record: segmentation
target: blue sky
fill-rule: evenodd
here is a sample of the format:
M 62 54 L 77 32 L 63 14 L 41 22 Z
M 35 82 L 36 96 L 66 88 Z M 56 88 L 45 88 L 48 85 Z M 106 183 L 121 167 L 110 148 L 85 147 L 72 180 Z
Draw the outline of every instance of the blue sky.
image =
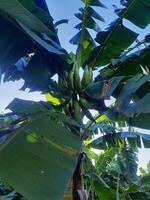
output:
M 59 31 L 59 37 L 61 41 L 62 46 L 66 48 L 69 51 L 75 50 L 75 48 L 73 45 L 69 44 L 69 39 L 70 41 L 71 37 L 77 33 L 77 30 L 73 28 L 79 21 L 74 15 L 76 13 L 77 13 L 79 8 L 83 6 L 83 3 L 79 0 L 46 0 L 51 14 L 53 17 L 55 22 L 56 21 L 62 19 L 69 19 L 69 24 L 64 25 L 60 26 Z M 102 28 L 104 28 L 111 20 L 115 18 L 115 16 L 113 12 L 113 9 L 112 4 L 115 4 L 119 1 L 117 0 L 103 0 L 100 2 L 105 2 L 105 5 L 107 5 L 109 9 L 97 8 L 95 7 L 96 10 L 103 16 L 105 16 L 106 24 L 102 23 L 99 23 Z
M 47 3 L 51 14 L 53 17 L 55 22 L 61 19 L 69 19 L 69 23 L 60 26 L 58 31 L 60 40 L 63 47 L 69 51 L 67 52 L 74 51 L 75 51 L 76 47 L 69 43 L 69 40 L 77 33 L 77 29 L 72 28 L 79 22 L 74 15 L 83 4 L 80 0 L 46 0 Z M 3 112 L 5 107 L 9 104 L 9 102 L 13 100 L 14 97 L 38 101 L 39 99 L 43 99 L 45 98 L 39 94 L 41 93 L 36 92 L 32 93 L 22 92 L 24 91 L 19 91 L 19 87 L 20 89 L 24 81 L 18 81 L 14 82 L 7 83 L 0 85 L 0 95 L 1 93 L 0 102 L 0 112 Z M 100 23 L 100 25 L 103 29 L 108 23 L 112 22 L 110 21 L 116 17 L 113 13 L 112 3 L 113 4 L 119 1 L 117 0 L 105 0 L 105 4 L 107 5 L 109 9 L 108 10 L 100 8 L 96 8 L 99 13 L 103 16 L 105 16 L 106 22 L 106 24 L 102 23 Z
M 80 0 L 46 0 L 51 14 L 53 16 L 55 23 L 57 20 L 64 19 L 69 19 L 69 24 L 65 24 L 60 26 L 58 31 L 60 40 L 63 47 L 69 51 L 75 51 L 76 47 L 70 44 L 69 45 L 69 41 L 73 35 L 75 35 L 78 31 L 73 28 L 78 22 L 79 21 L 75 18 L 74 13 L 77 13 L 78 9 L 83 5 Z M 23 84 L 23 80 L 19 81 L 2 84 L 0 86 L 0 113 L 4 112 L 4 108 L 8 105 L 10 101 L 12 101 L 15 97 L 28 100 L 33 100 L 37 101 L 42 99 L 44 101 L 44 97 L 38 92 L 31 93 L 20 91 L 19 90 Z M 104 23 L 100 23 L 100 25 L 102 29 L 104 28 L 116 17 L 113 12 L 113 8 L 112 5 L 114 4 L 118 4 L 119 0 L 101 0 L 101 2 L 105 3 L 109 9 L 96 8 L 96 9 L 100 15 L 101 14 L 105 19 L 106 21 L 105 25 Z M 140 162 L 140 166 L 144 166 L 145 167 L 147 161 L 149 161 L 149 151 L 147 150 L 140 150 L 139 158 Z M 150 28 L 148 26 L 147 30 L 143 31 L 132 24 L 125 21 L 124 22 L 125 24 L 138 32 L 142 33 L 143 32 L 147 32 Z M 142 36 L 143 38 L 143 34 L 141 34 Z

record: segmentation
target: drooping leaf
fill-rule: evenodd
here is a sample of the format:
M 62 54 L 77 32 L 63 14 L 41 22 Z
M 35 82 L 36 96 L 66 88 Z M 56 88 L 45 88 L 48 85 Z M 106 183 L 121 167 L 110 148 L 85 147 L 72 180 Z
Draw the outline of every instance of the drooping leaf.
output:
M 109 27 L 112 27 L 112 30 L 109 28 L 107 32 L 103 32 L 98 35 L 97 39 L 100 44 L 104 41 L 103 45 L 100 46 L 94 49 L 93 48 L 93 53 L 90 55 L 92 56 L 88 62 L 92 67 L 97 66 L 105 65 L 109 63 L 110 63 L 111 59 L 114 58 L 119 57 L 121 52 L 124 50 L 133 43 L 137 36 L 137 35 L 130 30 L 126 28 L 122 29 L 119 28 L 122 27 L 122 19 L 127 19 L 134 23 L 136 25 L 143 28 L 149 24 L 150 22 L 150 18 L 149 14 L 150 10 L 150 6 L 149 1 L 145 1 L 143 0 L 139 1 L 133 0 L 131 0 L 126 3 L 126 8 L 123 9 L 119 11 L 119 15 L 120 19 L 118 19 L 114 25 Z M 115 35 L 117 39 L 116 40 L 112 40 L 114 35 Z M 136 13 L 140 13 L 137 17 Z M 117 43 L 113 46 L 113 42 Z M 119 38 L 123 39 L 122 42 Z M 111 43 L 108 42 L 111 40 Z M 120 46 L 120 49 L 117 47 Z M 145 16 L 143 19 L 143 15 Z M 111 52 L 111 48 L 113 49 Z M 113 54 L 112 55 L 112 56 L 109 55 Z
M 48 52 L 58 54 L 62 54 L 64 53 L 60 51 L 48 43 L 43 40 L 36 34 L 25 26 L 24 27 L 24 23 L 23 25 L 19 20 L 18 22 L 19 24 L 26 33 L 36 42 L 42 47 L 46 49 Z
M 145 68 L 146 66 L 149 70 L 150 68 L 149 60 L 150 52 L 150 46 L 148 45 L 145 49 L 139 50 L 131 54 L 122 56 L 118 59 L 116 59 L 109 65 L 104 69 L 101 71 L 101 75 L 105 77 L 106 79 L 107 75 L 109 77 L 116 75 L 116 76 L 123 75 L 129 76 L 132 75 L 140 74 L 142 73 L 141 66 Z M 109 72 L 110 70 L 110 74 Z
M 126 11 L 123 15 L 124 18 L 127 19 L 136 25 L 142 28 L 145 28 L 150 22 L 150 14 L 149 16 L 150 8 L 150 4 L 149 0 L 139 0 L 141 1 L 133 0 L 129 0 L 127 3 L 126 7 L 127 7 Z M 138 15 L 136 14 L 137 12 L 138 14 Z M 144 14 L 144 18 L 143 16 Z
M 48 27 L 44 24 L 36 17 L 30 12 L 17 0 L 7 1 L 9 0 L 1 0 L 0 5 L 1 12 L 2 11 L 6 13 L 11 17 L 15 19 L 16 19 L 22 23 L 27 27 L 30 29 L 40 33 L 40 32 L 44 32 L 48 34 L 49 35 L 53 34 Z
M 136 114 L 146 113 L 150 113 L 150 93 L 147 93 L 143 98 L 136 102 L 132 104 L 129 107 L 126 112 L 128 116 L 134 116 Z
M 40 2 L 34 2 L 31 0 L 27 2 L 23 0 L 13 0 L 14 2 L 13 6 L 11 5 L 13 2 L 5 1 L 0 2 L 1 13 L 0 11 L 1 18 L 0 19 L 1 26 L 5 27 L 1 32 L 1 36 L 2 40 L 0 42 L 1 46 L 0 50 L 1 54 L 0 60 L 1 68 L 1 74 L 4 74 L 4 81 L 17 80 L 22 78 L 26 81 L 22 89 L 31 88 L 32 91 L 35 90 L 43 91 L 47 89 L 50 78 L 54 73 L 60 73 L 62 66 L 68 66 L 67 62 L 66 57 L 64 58 L 64 53 L 67 56 L 66 52 L 60 47 L 59 41 L 53 24 L 53 20 L 49 14 L 44 0 Z M 30 60 L 26 62 L 30 56 L 31 54 L 32 56 Z M 57 63 L 54 67 L 54 63 L 57 59 Z M 51 34 L 46 33 L 47 29 Z M 15 13 L 13 9 L 16 9 L 16 15 Z M 35 71 L 35 67 L 37 68 L 37 72 Z M 23 13 L 21 15 L 20 9 Z M 30 26 L 32 22 L 32 29 Z M 46 27 L 46 31 L 44 28 L 41 27 Z M 8 15 L 6 18 L 6 13 Z M 42 69 L 44 65 L 44 70 Z M 40 79 L 41 73 L 42 75 Z M 60 56 L 59 58 L 58 53 Z M 36 12 L 33 11 L 36 10 Z
M 23 0 L 19 0 L 20 3 L 36 17 L 40 20 L 54 33 L 51 37 L 51 39 L 58 43 L 59 43 L 59 40 L 57 36 L 53 22 L 53 18 L 50 15 L 47 4 L 46 4 L 45 0 L 27 0 L 29 1 Z
M 144 75 L 146 76 L 141 77 L 143 76 L 135 76 L 127 81 L 118 97 L 116 101 L 115 109 L 120 112 L 124 111 L 123 112 L 125 113 L 127 108 L 128 107 L 130 103 L 133 98 L 133 96 L 138 89 L 145 83 L 148 81 L 149 81 L 150 77 L 149 75 Z
M 111 62 L 111 59 L 120 56 L 120 52 L 121 54 L 127 47 L 131 45 L 136 38 L 137 38 L 138 34 L 125 27 L 120 20 L 119 18 L 118 20 L 109 27 L 108 30 L 100 32 L 97 34 L 96 41 L 101 45 L 94 48 L 90 58 L 88 62 L 92 67 L 97 66 L 102 66 L 107 64 Z
M 5 71 L 6 74 L 8 70 L 10 71 L 13 66 L 19 59 L 20 58 L 27 55 L 28 54 L 32 53 L 34 50 L 36 48 L 34 43 L 29 39 L 27 35 L 26 35 L 18 29 L 12 24 L 7 20 L 1 16 L 0 17 L 0 26 L 3 27 L 3 28 L 0 33 L 0 55 L 1 71 L 2 75 Z M 12 36 L 13 34 L 13 38 Z
M 5 177 L 9 184 L 13 185 L 16 190 L 17 191 L 23 194 L 26 198 L 36 200 L 46 199 L 50 197 L 52 199 L 62 199 L 64 195 L 64 192 L 76 163 L 77 157 L 80 150 L 81 142 L 79 138 L 73 134 L 63 127 L 57 124 L 49 118 L 43 115 L 31 118 L 28 124 L 21 130 L 17 132 L 14 137 L 10 139 L 11 140 L 2 146 L 1 145 L 0 157 L 3 161 L 0 167 L 0 176 Z
M 121 81 L 124 77 L 122 76 L 123 77 L 119 76 L 121 77 L 118 76 L 108 80 L 94 83 L 90 84 L 86 89 L 86 91 L 87 95 L 88 95 L 93 98 L 98 100 L 101 99 L 110 98 L 117 87 Z
M 15 98 L 7 107 L 7 109 L 9 109 L 14 113 L 18 115 L 26 115 L 33 114 L 41 112 L 45 112 L 52 108 L 50 104 L 47 103 L 47 106 L 46 103 L 41 101 L 39 102 L 29 101 Z
M 57 73 L 61 71 L 61 66 L 67 66 L 67 64 L 65 60 L 64 60 L 62 56 L 59 57 L 58 55 L 60 51 L 61 50 L 57 49 L 50 44 L 46 42 L 34 33 L 22 25 L 23 29 L 32 37 L 33 41 L 37 41 L 37 46 L 29 40 L 30 41 L 26 44 L 30 43 L 35 45 L 31 48 L 35 48 L 34 49 L 34 55 L 31 56 L 26 58 L 21 56 L 19 60 L 19 55 L 21 54 L 24 56 L 22 51 L 18 48 L 19 52 L 17 55 L 18 60 L 14 60 L 17 62 L 11 63 L 7 65 L 7 62 L 4 66 L 2 64 L 2 69 L 5 73 L 5 81 L 10 80 L 14 80 L 22 78 L 25 80 L 25 85 L 24 83 L 23 89 L 27 88 L 27 87 L 32 89 L 30 90 L 38 90 L 43 91 L 47 89 L 50 81 L 51 76 L 55 73 Z M 11 57 L 14 59 L 16 59 L 11 52 L 9 52 Z M 7 71 L 5 71 L 5 65 L 9 67 Z M 14 48 L 16 48 L 17 43 L 14 43 Z M 25 59 L 29 61 L 26 63 L 24 62 Z M 9 59 L 9 58 L 5 56 L 6 57 L 2 59 Z M 15 64 L 14 66 L 10 64 Z M 35 51 L 38 48 L 40 49 Z M 63 54 L 62 52 L 59 54 Z M 57 62 L 57 66 L 56 68 L 56 64 Z M 23 59 L 23 64 L 22 62 Z
M 27 65 L 23 65 L 25 64 L 20 62 L 25 59 L 27 58 L 22 58 L 19 60 L 17 62 L 13 67 L 12 70 L 7 73 L 7 78 L 5 75 L 5 81 L 7 81 L 12 80 L 12 81 L 21 79 L 21 77 L 25 81 L 21 89 L 21 90 L 25 90 L 26 88 L 30 88 L 30 91 L 35 91 L 33 90 L 47 92 L 49 83 L 50 83 L 50 79 L 53 74 L 57 72 L 55 71 L 54 73 L 53 68 L 52 64 L 50 69 L 49 62 L 47 59 L 45 53 L 44 55 L 42 51 L 37 51 L 36 54 L 35 54 L 29 58 L 29 62 L 27 62 Z M 53 55 L 54 60 L 55 59 L 55 55 Z

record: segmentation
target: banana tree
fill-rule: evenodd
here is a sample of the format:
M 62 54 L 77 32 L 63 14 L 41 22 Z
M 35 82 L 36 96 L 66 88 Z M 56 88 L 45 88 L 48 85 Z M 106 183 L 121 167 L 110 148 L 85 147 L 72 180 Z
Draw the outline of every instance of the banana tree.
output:
M 62 20 L 54 24 L 44 0 L 0 0 L 0 26 L 4 28 L 0 32 L 0 69 L 2 82 L 24 79 L 22 90 L 28 88 L 32 91 L 41 91 L 46 97 L 47 102 L 37 102 L 14 99 L 8 106 L 12 113 L 0 116 L 0 176 L 4 178 L 19 192 L 28 199 L 34 200 L 85 199 L 108 199 L 106 193 L 112 194 L 111 199 L 120 199 L 119 183 L 120 177 L 126 177 L 127 181 L 131 181 L 132 175 L 136 178 L 137 166 L 135 152 L 143 143 L 145 148 L 150 148 L 150 136 L 147 134 L 135 132 L 133 127 L 150 129 L 150 90 L 149 57 L 150 51 L 148 34 L 142 41 L 138 40 L 138 33 L 125 26 L 124 19 L 143 29 L 150 23 L 150 0 L 120 0 L 120 8 L 115 9 L 117 19 L 110 24 L 106 29 L 101 31 L 97 21 L 105 22 L 104 17 L 95 11 L 95 7 L 106 9 L 105 5 L 98 0 L 82 0 L 84 5 L 75 16 L 81 21 L 76 27 L 79 32 L 69 41 L 77 46 L 77 53 L 68 53 L 61 45 L 57 33 L 57 26 L 67 20 Z M 108 151 L 113 147 L 118 149 L 118 155 L 126 164 L 121 172 L 114 174 L 117 190 L 114 195 L 113 188 L 107 187 L 102 178 L 95 176 L 95 166 L 91 161 L 94 154 L 90 152 L 92 147 Z M 90 184 L 85 187 L 83 170 L 90 170 Z M 116 100 L 109 106 L 105 105 L 105 100 L 113 98 Z M 89 30 L 94 30 L 97 34 L 95 40 Z M 54 74 L 58 74 L 58 81 L 52 79 Z M 89 121 L 85 124 L 83 119 L 86 115 Z M 96 110 L 98 114 L 94 115 L 90 110 Z M 94 78 L 95 71 L 99 71 Z M 132 160 L 131 165 L 127 166 Z
M 115 199 L 117 193 L 117 198 L 121 199 L 122 200 L 143 200 L 141 199 L 149 200 L 150 196 L 149 191 L 150 193 L 149 187 L 150 181 L 149 170 L 148 172 L 149 167 L 146 171 L 144 169 L 140 168 L 140 170 L 142 174 L 140 175 L 136 175 L 135 172 L 136 166 L 134 163 L 135 158 L 137 158 L 137 153 L 132 151 L 132 149 L 122 149 L 116 148 L 112 147 L 114 148 L 107 149 L 107 151 L 101 153 L 93 158 L 95 161 L 95 170 L 93 175 L 95 179 L 94 184 L 99 198 L 102 199 Z M 87 186 L 90 182 L 88 178 L 90 175 L 90 171 L 86 170 L 86 182 Z M 130 177 L 128 176 L 131 175 Z

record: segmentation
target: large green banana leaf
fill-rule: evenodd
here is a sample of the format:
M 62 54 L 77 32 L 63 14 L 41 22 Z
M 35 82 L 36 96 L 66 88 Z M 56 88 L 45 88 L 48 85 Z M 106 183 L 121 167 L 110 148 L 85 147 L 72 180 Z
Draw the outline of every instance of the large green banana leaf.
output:
M 101 71 L 101 76 L 105 77 L 118 76 L 122 75 L 129 76 L 135 75 L 143 72 L 141 66 L 145 69 L 150 69 L 149 56 L 150 58 L 150 46 L 149 44 L 146 48 L 139 50 L 129 55 L 127 55 L 123 56 L 118 59 L 116 59 L 114 63 L 109 64 L 107 67 L 102 70 Z
M 67 62 L 64 56 L 66 53 L 60 46 L 55 29 L 53 24 L 53 20 L 49 14 L 46 4 L 44 0 L 39 1 L 35 1 L 31 0 L 29 1 L 21 0 L 3 1 L 0 2 L 0 26 L 4 28 L 0 31 L 0 68 L 1 74 L 4 74 L 4 81 L 14 80 L 22 78 L 25 80 L 25 85 L 24 83 L 23 89 L 27 88 L 31 88 L 31 90 L 46 90 L 48 86 L 50 78 L 54 73 L 60 73 L 67 66 Z M 41 77 L 40 79 L 39 74 Z
M 120 114 L 124 116 L 125 116 L 127 121 L 130 119 L 132 122 L 131 124 L 140 128 L 144 128 L 148 129 L 150 120 L 149 115 L 150 111 L 149 106 L 149 98 L 150 100 L 149 91 L 149 86 L 150 75 L 148 74 L 146 75 L 137 75 L 130 78 L 129 76 L 123 77 L 125 76 L 119 76 L 108 79 L 104 81 L 100 81 L 95 83 L 90 84 L 85 90 L 87 95 L 93 99 L 94 99 L 100 102 L 100 101 L 104 99 L 109 99 L 112 95 L 115 99 L 116 97 L 115 104 L 115 105 L 108 109 L 113 112 Z
M 27 0 L 29 1 L 23 0 L 19 0 L 20 3 L 35 16 L 41 20 L 53 33 L 51 36 L 51 38 L 55 41 L 59 43 L 59 41 L 56 33 L 55 28 L 53 24 L 53 18 L 50 16 L 48 8 L 46 3 L 45 0 Z
M 126 19 L 130 21 L 136 25 L 143 28 L 147 26 L 149 24 L 150 20 L 150 14 L 149 16 L 150 10 L 150 4 L 149 0 L 145 1 L 146 0 L 131 0 L 125 3 L 126 7 L 127 8 L 125 8 L 116 12 L 119 16 L 118 21 L 117 19 L 115 23 L 111 24 L 109 28 L 104 31 L 98 33 L 96 39 L 96 40 L 100 45 L 94 48 L 91 52 L 91 54 L 90 59 L 85 63 L 89 63 L 91 67 L 100 66 L 106 65 L 107 64 L 111 62 L 111 59 L 119 57 L 122 52 L 129 46 L 133 43 L 138 35 L 127 28 L 123 25 L 123 19 Z
M 49 28 L 36 17 L 24 7 L 22 3 L 24 2 L 25 1 L 20 2 L 17 0 L 10 0 L 12 1 L 6 0 L 1 0 L 0 2 L 0 6 L 1 12 L 7 13 L 9 16 L 16 20 L 16 19 L 20 21 L 25 25 L 32 30 L 39 32 L 44 32 L 50 35 L 53 34 Z
M 13 186 L 15 190 L 21 193 L 27 198 L 31 200 L 52 199 L 50 200 L 63 199 L 64 193 L 67 185 L 73 173 L 76 163 L 78 155 L 78 152 L 80 152 L 81 142 L 79 138 L 61 125 L 62 124 L 58 124 L 45 114 L 42 113 L 37 116 L 32 116 L 28 119 L 28 123 L 22 128 L 13 134 L 13 137 L 9 138 L 5 143 L 1 144 L 0 149 L 0 159 L 4 162 L 1 162 L 0 169 L 0 176 L 6 178 L 9 184 Z
M 124 18 L 130 21 L 136 25 L 136 26 L 140 26 L 138 27 L 144 28 L 149 24 L 150 20 L 150 14 L 149 16 L 150 8 L 150 1 L 148 0 L 128 0 L 127 4 L 127 8 L 128 8 L 123 15 L 123 19 Z M 119 15 L 121 14 L 122 15 L 121 11 Z
M 103 66 L 107 64 L 111 61 L 111 59 L 116 57 L 120 55 L 120 53 L 133 43 L 133 41 L 137 38 L 138 34 L 125 27 L 120 20 L 119 18 L 115 23 L 110 26 L 107 31 L 100 32 L 97 34 L 96 41 L 101 45 L 94 49 L 90 59 L 90 64 L 92 67 L 97 66 Z

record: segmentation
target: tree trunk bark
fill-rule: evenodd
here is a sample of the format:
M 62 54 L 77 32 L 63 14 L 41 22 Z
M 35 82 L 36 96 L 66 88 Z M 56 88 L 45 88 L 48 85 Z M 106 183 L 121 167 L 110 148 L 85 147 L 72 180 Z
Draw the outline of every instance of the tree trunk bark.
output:
M 87 199 L 87 194 L 85 190 L 84 189 L 83 177 L 82 172 L 82 162 L 84 155 L 84 153 L 81 153 L 78 158 L 78 160 L 73 176 L 73 189 L 72 194 L 73 192 L 73 198 L 71 199 L 76 200 L 87 200 L 88 198 Z
M 81 192 L 84 188 L 83 184 L 82 171 L 82 165 L 83 153 L 81 153 L 78 158 L 78 160 L 73 176 L 73 192 L 72 190 L 73 194 L 73 200 L 81 200 L 78 192 L 79 191 L 81 190 Z

